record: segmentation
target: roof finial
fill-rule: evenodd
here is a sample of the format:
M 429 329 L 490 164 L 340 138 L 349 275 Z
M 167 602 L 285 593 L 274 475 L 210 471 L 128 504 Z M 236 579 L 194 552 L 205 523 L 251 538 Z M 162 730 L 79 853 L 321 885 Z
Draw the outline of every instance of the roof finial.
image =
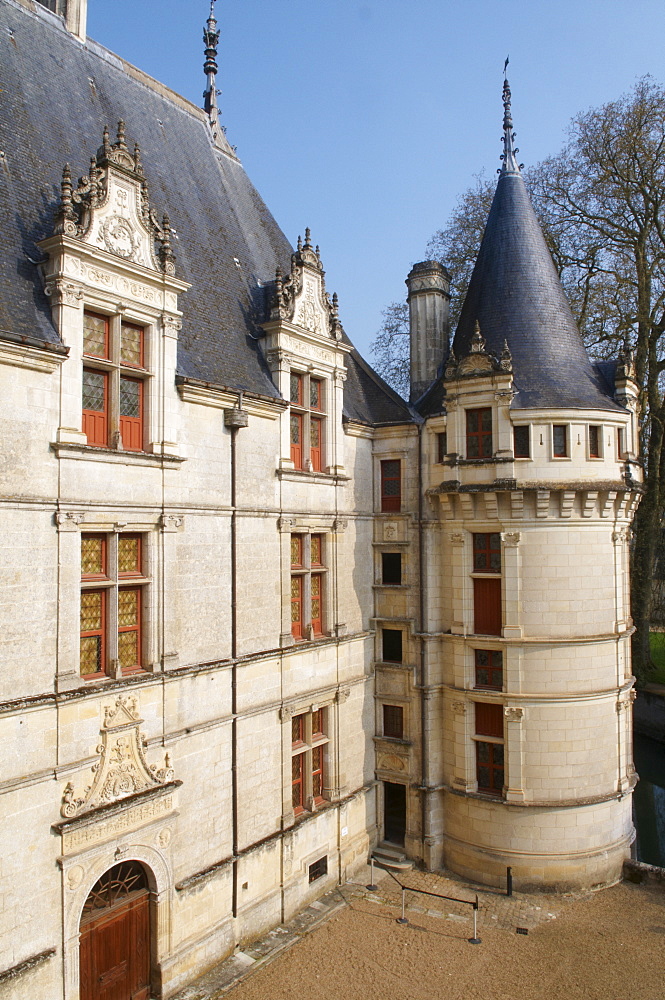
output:
M 503 165 L 499 173 L 518 173 L 520 168 L 517 162 L 515 154 L 519 152 L 518 148 L 513 146 L 515 135 L 513 131 L 513 125 L 511 103 L 511 92 L 506 73 L 509 62 L 509 57 L 507 57 L 504 64 L 504 77 L 502 98 L 504 109 L 503 127 L 504 131 L 503 140 L 503 151 L 501 158 Z
M 220 35 L 214 13 L 215 0 L 211 0 L 209 17 L 204 28 L 203 37 L 205 48 L 205 55 L 204 72 L 207 77 L 207 87 L 203 94 L 204 100 L 204 109 L 208 115 L 213 125 L 218 123 L 219 111 L 217 103 L 218 90 L 216 84 L 216 74 L 218 69 L 217 60 L 217 47 Z

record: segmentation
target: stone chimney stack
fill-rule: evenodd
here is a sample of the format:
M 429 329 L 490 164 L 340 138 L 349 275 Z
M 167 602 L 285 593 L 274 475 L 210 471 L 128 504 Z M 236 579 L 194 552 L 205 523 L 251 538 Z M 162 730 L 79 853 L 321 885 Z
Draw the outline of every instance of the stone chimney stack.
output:
M 440 367 L 447 358 L 449 346 L 449 328 L 450 274 L 438 261 L 423 261 L 415 264 L 406 279 L 410 317 L 410 402 L 417 400 L 437 377 Z

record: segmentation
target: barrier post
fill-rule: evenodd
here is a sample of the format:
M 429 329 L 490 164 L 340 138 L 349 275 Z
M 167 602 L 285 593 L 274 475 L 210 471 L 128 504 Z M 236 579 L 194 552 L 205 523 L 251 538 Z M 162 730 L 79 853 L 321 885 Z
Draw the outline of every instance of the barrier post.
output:
M 513 895 L 513 891 L 512 868 L 507 866 L 506 872 L 507 882 L 506 895 L 510 897 Z
M 469 938 L 468 942 L 473 944 L 477 944 L 481 943 L 481 939 L 478 937 L 477 930 L 478 897 L 476 893 L 475 901 L 473 905 L 473 937 Z
M 373 856 L 370 859 L 370 867 L 371 871 L 370 876 L 370 883 L 365 887 L 369 891 L 376 891 L 377 887 L 374 881 L 374 861 Z
M 403 924 L 408 924 L 408 920 L 405 916 L 405 889 L 406 888 L 402 887 L 401 912 L 401 917 L 397 919 L 396 923 Z

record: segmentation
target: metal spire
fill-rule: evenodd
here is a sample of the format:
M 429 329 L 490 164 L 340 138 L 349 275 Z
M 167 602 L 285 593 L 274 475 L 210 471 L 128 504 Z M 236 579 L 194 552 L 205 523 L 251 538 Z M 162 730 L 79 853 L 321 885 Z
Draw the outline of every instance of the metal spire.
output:
M 503 140 L 503 152 L 500 158 L 503 162 L 503 166 L 498 172 L 503 174 L 520 172 L 520 166 L 515 158 L 520 149 L 513 145 L 516 136 L 513 130 L 513 124 L 511 106 L 511 92 L 506 74 L 508 58 L 504 65 L 504 77 L 502 98 L 504 109 L 503 127 L 504 131 Z
M 219 109 L 217 103 L 218 90 L 216 84 L 216 74 L 218 69 L 217 60 L 217 47 L 220 35 L 214 13 L 215 0 L 210 1 L 210 13 L 203 34 L 203 39 L 205 47 L 205 55 L 204 72 L 207 77 L 207 89 L 203 92 L 204 102 L 204 109 L 208 115 L 213 126 L 218 125 L 219 115 Z

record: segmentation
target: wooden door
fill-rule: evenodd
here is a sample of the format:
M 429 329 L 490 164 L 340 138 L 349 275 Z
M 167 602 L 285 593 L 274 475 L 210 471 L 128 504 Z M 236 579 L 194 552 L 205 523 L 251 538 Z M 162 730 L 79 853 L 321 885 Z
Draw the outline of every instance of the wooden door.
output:
M 475 634 L 494 635 L 501 635 L 502 627 L 501 594 L 501 578 L 474 578 L 474 630 Z
M 129 862 L 113 867 L 93 888 L 82 917 L 80 931 L 80 1000 L 150 1000 L 150 932 L 149 895 L 143 871 L 137 863 Z M 136 878 L 137 869 L 142 877 Z
M 384 840 L 400 846 L 404 846 L 406 829 L 406 786 L 384 781 Z

